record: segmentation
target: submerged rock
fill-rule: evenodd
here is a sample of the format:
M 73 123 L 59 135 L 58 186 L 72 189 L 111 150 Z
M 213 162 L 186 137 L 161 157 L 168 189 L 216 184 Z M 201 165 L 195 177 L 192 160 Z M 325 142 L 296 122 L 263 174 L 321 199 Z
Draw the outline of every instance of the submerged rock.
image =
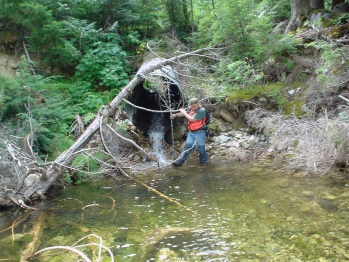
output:
M 146 261 L 152 257 L 154 257 L 154 253 L 160 244 L 168 239 L 171 239 L 171 243 L 174 244 L 177 242 L 182 243 L 183 239 L 187 239 L 191 238 L 191 237 L 194 232 L 192 228 L 168 227 L 161 227 L 153 230 L 147 233 L 147 234 L 141 243 L 136 257 L 135 261 Z M 169 254 L 169 252 L 166 253 Z

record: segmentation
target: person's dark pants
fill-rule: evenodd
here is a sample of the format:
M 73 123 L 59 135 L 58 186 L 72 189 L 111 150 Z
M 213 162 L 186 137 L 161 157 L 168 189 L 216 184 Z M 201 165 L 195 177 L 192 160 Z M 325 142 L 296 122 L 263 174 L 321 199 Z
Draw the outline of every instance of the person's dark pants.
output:
M 199 152 L 200 156 L 200 163 L 205 163 L 207 160 L 207 155 L 205 147 L 206 134 L 206 130 L 200 130 L 196 131 L 190 131 L 188 134 L 185 145 L 181 153 L 179 158 L 175 161 L 182 165 L 185 161 L 190 155 L 195 148 L 197 148 Z

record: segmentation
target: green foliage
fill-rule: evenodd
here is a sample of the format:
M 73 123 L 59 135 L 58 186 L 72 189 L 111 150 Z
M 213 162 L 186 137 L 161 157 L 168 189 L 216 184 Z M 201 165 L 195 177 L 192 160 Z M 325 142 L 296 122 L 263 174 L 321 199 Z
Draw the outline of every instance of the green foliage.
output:
M 169 0 L 164 2 L 164 7 L 166 11 L 168 22 L 168 28 L 166 29 L 172 29 L 176 31 L 177 36 L 180 40 L 184 40 L 187 37 L 190 30 L 190 20 L 188 8 L 187 1 L 175 0 Z
M 259 3 L 258 7 L 260 11 L 264 11 L 266 15 L 272 17 L 275 22 L 280 22 L 285 20 L 285 18 L 288 18 L 291 12 L 291 6 L 289 1 L 287 0 L 262 0 L 264 1 L 259 1 Z
M 349 22 L 349 14 L 347 13 L 343 13 L 337 16 L 334 16 L 333 18 L 329 20 L 329 25 L 333 26 L 337 26 L 343 24 L 345 24 Z
M 235 83 L 240 86 L 245 86 L 260 81 L 264 76 L 264 74 L 253 68 L 248 62 L 244 61 L 238 61 L 231 63 L 226 66 L 226 71 L 223 76 L 232 79 L 234 83 Z
M 97 112 L 103 104 L 107 104 L 114 98 L 117 93 L 117 90 L 106 91 L 100 92 L 96 92 L 92 87 L 91 83 L 86 82 L 82 81 L 76 81 L 78 82 L 72 83 L 68 86 L 66 91 L 68 98 L 67 102 L 71 107 L 70 111 L 75 114 L 85 115 L 91 113 L 93 114 Z
M 101 175 L 99 174 L 98 174 L 100 163 L 101 161 L 105 161 L 107 156 L 103 153 L 95 153 L 91 156 L 93 157 L 88 157 L 81 155 L 77 156 L 71 165 L 73 169 L 77 170 L 81 170 L 72 174 L 68 177 L 67 175 L 66 178 L 65 178 L 67 182 L 71 183 L 80 184 L 84 182 L 88 181 L 92 178 L 95 178 Z
M 114 32 L 110 31 L 99 35 L 98 41 L 92 43 L 90 47 L 83 56 L 79 64 L 76 68 L 76 76 L 81 80 L 89 83 L 93 86 L 100 87 L 114 88 L 118 91 L 128 83 L 128 75 L 129 69 L 126 64 L 126 59 L 127 53 L 120 47 L 118 43 L 120 39 Z
M 69 37 L 69 43 L 76 48 L 78 54 L 80 54 L 84 51 L 88 50 L 89 49 L 91 45 L 90 43 L 94 41 L 98 41 L 98 36 L 102 33 L 102 29 L 96 30 L 95 28 L 97 23 L 93 22 L 92 23 L 87 20 L 82 20 L 72 17 L 68 18 L 70 19 L 65 20 L 64 24 L 66 32 Z
M 75 140 L 63 134 L 56 134 L 52 140 L 51 139 L 50 143 L 53 149 L 53 154 L 49 155 L 52 157 L 50 158 L 54 158 L 58 155 L 59 155 L 66 150 L 72 146 L 75 142 Z
M 69 132 L 70 123 L 74 119 L 63 93 L 59 90 L 55 91 L 51 89 L 50 80 L 39 77 L 29 77 L 27 80 L 27 86 L 21 86 L 21 79 L 15 78 L 4 81 L 5 85 L 2 95 L 2 101 L 3 105 L 1 122 L 12 121 L 16 120 L 21 132 L 19 135 L 24 137 L 31 133 L 34 135 L 33 140 L 34 140 L 33 149 L 41 154 L 48 154 L 52 153 L 56 145 L 52 143 L 56 136 L 61 137 Z
M 235 89 L 257 84 L 263 84 L 264 77 L 263 68 L 266 61 L 274 61 L 275 65 L 283 63 L 289 71 L 293 66 L 293 61 L 288 57 L 298 52 L 296 47 L 297 43 L 291 36 L 272 32 L 276 21 L 282 17 L 290 10 L 288 1 L 266 1 L 241 0 L 239 1 L 221 1 L 217 3 L 214 10 L 205 13 L 204 17 L 200 17 L 199 32 L 194 35 L 192 41 L 202 41 L 206 44 L 224 44 L 228 50 L 228 56 L 217 65 L 213 66 L 215 72 L 214 75 L 221 82 L 223 87 L 231 86 Z M 233 89 L 228 87 L 226 91 Z
M 39 4 L 29 4 L 26 3 L 21 5 L 23 19 L 20 24 L 30 32 L 26 37 L 26 39 L 30 44 L 28 49 L 32 52 L 38 54 L 40 58 L 50 66 L 55 66 L 66 67 L 70 66 L 73 61 L 71 60 L 70 51 L 66 49 L 66 41 L 64 37 L 65 33 L 63 22 L 55 21 L 49 9 Z
M 325 83 L 329 81 L 329 72 L 336 74 L 340 74 L 344 72 L 345 73 L 348 66 L 348 60 L 343 57 L 343 51 L 339 48 L 334 48 L 333 44 L 323 41 L 319 41 L 315 42 L 309 43 L 306 47 L 312 46 L 321 51 L 321 58 L 320 62 L 321 62 L 320 66 L 316 69 L 317 76 L 317 80 L 321 83 Z M 341 61 L 341 63 L 338 62 Z

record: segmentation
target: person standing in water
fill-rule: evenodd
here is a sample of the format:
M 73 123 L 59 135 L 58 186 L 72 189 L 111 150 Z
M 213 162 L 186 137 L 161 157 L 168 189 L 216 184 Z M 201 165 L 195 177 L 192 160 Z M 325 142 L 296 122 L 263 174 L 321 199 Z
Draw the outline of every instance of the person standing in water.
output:
M 177 167 L 181 166 L 190 155 L 195 148 L 197 148 L 199 152 L 200 158 L 200 164 L 207 164 L 207 155 L 205 147 L 206 133 L 206 128 L 207 128 L 205 123 L 206 119 L 206 110 L 202 107 L 197 98 L 192 98 L 190 101 L 190 107 L 186 110 L 182 108 L 178 110 L 181 112 L 174 114 L 172 114 L 170 118 L 173 119 L 177 117 L 185 117 L 188 121 L 188 128 L 189 132 L 186 141 L 185 145 L 180 155 L 176 160 L 172 162 L 172 165 Z

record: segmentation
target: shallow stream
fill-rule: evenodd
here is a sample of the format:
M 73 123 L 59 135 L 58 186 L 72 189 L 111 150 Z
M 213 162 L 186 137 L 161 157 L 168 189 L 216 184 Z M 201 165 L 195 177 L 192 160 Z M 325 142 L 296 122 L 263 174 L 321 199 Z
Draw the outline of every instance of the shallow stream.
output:
M 272 164 L 261 161 L 247 164 L 213 163 L 203 166 L 189 161 L 179 168 L 169 167 L 150 172 L 134 173 L 133 177 L 164 194 L 167 198 L 160 195 L 133 181 L 117 180 L 113 179 L 69 187 L 56 193 L 54 197 L 40 204 L 40 210 L 26 214 L 3 211 L 0 215 L 0 248 L 1 260 L 18 261 L 20 253 L 33 238 L 28 233 L 43 216 L 45 226 L 38 249 L 53 246 L 70 246 L 86 236 L 79 244 L 97 243 L 101 240 L 93 235 L 103 238 L 103 246 L 109 247 L 114 257 L 114 261 L 302 261 L 349 261 L 349 187 L 344 183 L 337 183 L 329 178 L 308 179 L 288 177 Z M 78 256 L 71 253 L 58 254 L 47 256 L 48 252 L 33 261 L 78 261 Z M 86 246 L 78 249 L 93 261 L 97 261 L 99 255 L 97 246 Z M 102 261 L 111 261 L 109 253 L 102 251 Z M 13 234 L 9 228 L 14 223 Z

